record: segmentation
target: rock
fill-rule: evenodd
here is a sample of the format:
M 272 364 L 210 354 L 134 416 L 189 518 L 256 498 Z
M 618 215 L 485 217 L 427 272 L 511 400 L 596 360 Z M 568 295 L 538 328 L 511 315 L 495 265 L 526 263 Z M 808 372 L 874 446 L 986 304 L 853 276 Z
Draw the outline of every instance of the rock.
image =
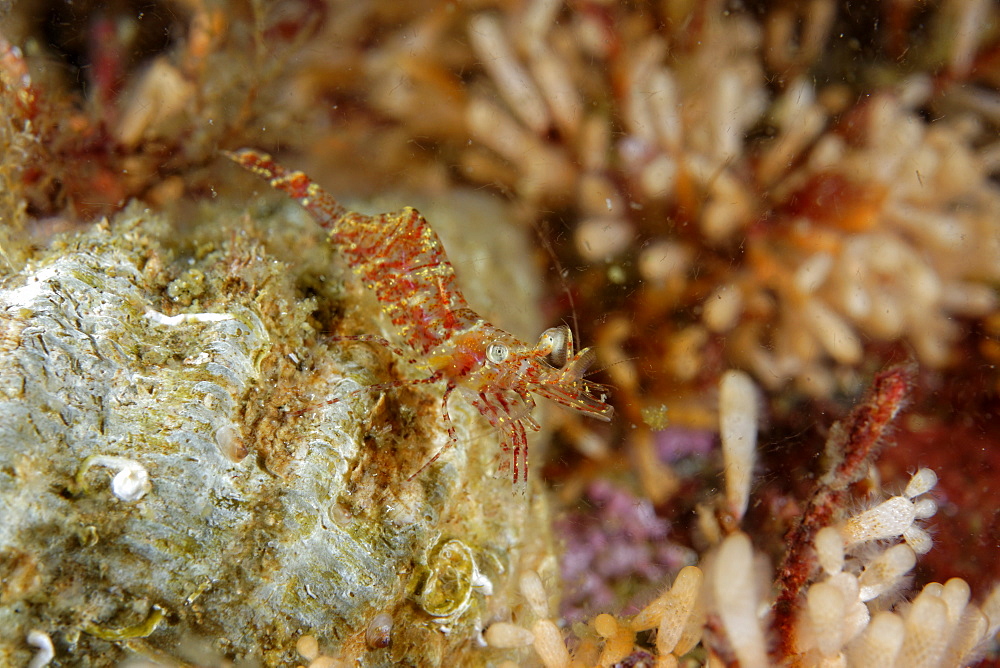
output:
M 25 639 L 33 629 L 49 633 L 55 647 L 54 665 L 115 665 L 133 654 L 168 663 L 296 665 L 298 638 L 312 635 L 320 653 L 370 665 L 481 663 L 498 651 L 481 649 L 480 632 L 489 622 L 519 606 L 515 585 L 523 568 L 547 572 L 554 568 L 545 499 L 539 488 L 512 490 L 508 477 L 496 478 L 497 436 L 458 396 L 449 403 L 459 443 L 411 481 L 409 477 L 448 442 L 438 385 L 408 385 L 370 393 L 365 386 L 427 374 L 374 343 L 329 340 L 324 334 L 392 336 L 373 298 L 354 282 L 311 220 L 295 204 L 275 196 L 245 212 L 245 202 L 187 206 L 156 216 L 134 204 L 113 220 L 43 250 L 0 288 L 0 551 L 0 664 L 27 665 L 34 651 Z M 523 248 L 488 272 L 453 255 L 470 302 L 490 312 L 475 284 L 499 286 L 522 313 L 534 314 L 532 295 L 519 296 L 517 287 L 536 282 Z M 490 250 L 519 237 L 505 228 L 500 207 L 479 195 L 461 194 L 453 219 L 484 215 L 493 222 L 471 224 L 439 233 L 473 244 L 469 258 L 494 257 Z M 531 316 L 511 330 L 537 329 Z

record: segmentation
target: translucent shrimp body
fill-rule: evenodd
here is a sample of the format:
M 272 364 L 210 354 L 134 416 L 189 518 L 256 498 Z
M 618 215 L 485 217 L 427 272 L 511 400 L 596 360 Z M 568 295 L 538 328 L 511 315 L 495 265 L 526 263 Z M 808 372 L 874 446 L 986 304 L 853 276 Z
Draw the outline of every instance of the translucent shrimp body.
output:
M 572 337 L 566 326 L 546 330 L 535 345 L 526 344 L 509 333 L 494 326 L 470 309 L 457 284 L 455 272 L 436 233 L 415 209 L 407 207 L 400 211 L 371 216 L 349 211 L 302 172 L 286 170 L 266 154 L 247 149 L 225 155 L 268 181 L 270 185 L 296 199 L 328 233 L 328 241 L 341 251 L 356 274 L 374 291 L 382 308 L 395 327 L 401 340 L 432 373 L 421 382 L 444 381 L 443 409 L 447 418 L 447 401 L 455 389 L 467 398 L 500 434 L 501 447 L 511 455 L 502 467 L 512 464 L 514 483 L 518 481 L 522 468 L 527 479 L 527 429 L 537 431 L 540 427 L 530 414 L 535 405 L 533 393 L 600 420 L 610 421 L 613 408 L 606 403 L 601 387 L 583 378 L 595 357 L 589 348 L 574 353 Z M 439 451 L 415 475 L 434 462 Z M 452 444 L 456 439 L 449 423 Z

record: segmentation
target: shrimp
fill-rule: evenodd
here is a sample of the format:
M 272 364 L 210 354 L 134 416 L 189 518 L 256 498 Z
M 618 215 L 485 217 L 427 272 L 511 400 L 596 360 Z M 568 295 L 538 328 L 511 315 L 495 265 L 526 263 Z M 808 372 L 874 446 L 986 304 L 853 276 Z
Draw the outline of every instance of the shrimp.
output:
M 540 427 L 531 414 L 535 404 L 532 393 L 602 421 L 610 421 L 613 412 L 600 385 L 583 378 L 595 360 L 595 353 L 589 347 L 574 353 L 572 334 L 566 325 L 545 330 L 536 344 L 530 345 L 485 320 L 469 307 L 457 284 L 455 272 L 436 233 L 417 211 L 409 206 L 400 211 L 370 216 L 348 210 L 301 171 L 290 171 L 275 162 L 269 155 L 248 149 L 223 154 L 299 202 L 327 232 L 329 242 L 340 250 L 353 270 L 376 295 L 382 309 L 397 330 L 399 337 L 431 373 L 419 383 L 445 382 L 442 405 L 451 440 L 408 479 L 412 479 L 437 460 L 440 455 L 457 440 L 448 415 L 448 400 L 455 389 L 465 396 L 499 434 L 501 449 L 511 457 L 501 462 L 501 471 L 511 465 L 515 485 L 521 468 L 527 482 L 527 430 L 538 431 Z M 385 342 L 377 337 L 347 337 Z

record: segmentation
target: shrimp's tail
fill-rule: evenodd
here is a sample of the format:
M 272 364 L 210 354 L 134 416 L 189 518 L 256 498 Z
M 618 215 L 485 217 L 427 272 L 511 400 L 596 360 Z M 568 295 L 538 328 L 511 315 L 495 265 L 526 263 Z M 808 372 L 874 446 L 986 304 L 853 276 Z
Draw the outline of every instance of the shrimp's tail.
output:
M 322 227 L 332 230 L 349 212 L 339 202 L 301 171 L 291 171 L 279 164 L 268 154 L 250 149 L 242 149 L 236 152 L 222 151 L 222 154 L 248 170 L 268 181 L 269 185 L 285 193 L 297 201 L 308 210 Z

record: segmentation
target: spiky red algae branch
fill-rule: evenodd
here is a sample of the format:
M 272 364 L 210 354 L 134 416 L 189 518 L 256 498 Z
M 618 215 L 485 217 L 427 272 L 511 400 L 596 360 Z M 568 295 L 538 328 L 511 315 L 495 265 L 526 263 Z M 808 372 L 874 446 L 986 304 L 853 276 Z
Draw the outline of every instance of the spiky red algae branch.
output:
M 774 627 L 779 636 L 778 660 L 788 657 L 793 652 L 793 627 L 801 591 L 816 566 L 813 542 L 816 533 L 822 528 L 831 524 L 836 513 L 844 507 L 849 485 L 861 479 L 880 450 L 892 422 L 905 404 L 908 391 L 915 374 L 915 367 L 909 363 L 892 367 L 877 374 L 862 402 L 844 419 L 833 426 L 826 443 L 826 453 L 831 462 L 829 470 L 820 478 L 817 489 L 808 503 L 799 522 L 786 536 L 787 550 L 777 576 L 778 593 L 774 607 Z

